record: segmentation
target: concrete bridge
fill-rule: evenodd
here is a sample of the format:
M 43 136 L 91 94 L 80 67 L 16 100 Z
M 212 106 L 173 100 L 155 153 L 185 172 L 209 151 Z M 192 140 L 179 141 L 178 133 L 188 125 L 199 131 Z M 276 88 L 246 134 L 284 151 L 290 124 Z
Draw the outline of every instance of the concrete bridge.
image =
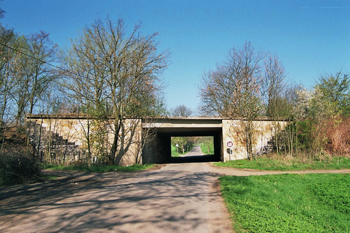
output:
M 143 162 L 160 163 L 169 161 L 171 154 L 171 137 L 182 136 L 212 136 L 214 139 L 215 160 L 224 162 L 234 160 L 247 158 L 246 141 L 244 130 L 244 124 L 247 122 L 243 119 L 231 119 L 215 117 L 168 117 L 164 118 L 158 118 L 142 119 L 142 126 L 143 130 L 151 129 L 155 131 L 155 137 L 146 144 L 143 150 Z M 269 119 L 260 118 L 253 122 L 253 153 L 260 155 L 268 152 L 270 148 L 269 142 L 272 138 L 276 130 L 281 130 L 286 126 L 287 122 L 283 121 L 273 121 Z
M 246 141 L 244 126 L 247 122 L 243 119 L 229 119 L 214 117 L 159 117 L 157 118 L 125 119 L 124 123 L 125 127 L 121 127 L 126 131 L 120 134 L 121 142 L 119 146 L 122 156 L 120 163 L 122 165 L 128 165 L 136 163 L 162 163 L 169 162 L 171 157 L 171 137 L 182 136 L 212 136 L 214 140 L 215 161 L 227 161 L 247 158 Z M 46 153 L 48 147 L 43 144 L 52 133 L 65 140 L 73 152 L 71 160 L 75 161 L 77 156 L 73 149 L 81 148 L 83 155 L 86 150 L 86 134 L 88 125 L 90 124 L 89 131 L 92 134 L 101 130 L 100 126 L 92 123 L 93 120 L 89 119 L 85 116 L 71 115 L 29 115 L 27 119 L 29 134 L 38 141 L 42 142 L 40 146 L 42 153 Z M 258 154 L 263 154 L 268 151 L 269 143 L 276 131 L 282 129 L 286 126 L 287 122 L 283 121 L 272 121 L 268 119 L 259 119 L 253 122 L 253 153 Z M 109 130 L 102 140 L 106 147 L 110 147 L 113 136 L 113 128 L 111 122 L 106 121 L 104 128 Z M 60 149 L 65 148 L 65 152 L 68 152 L 64 145 Z M 57 147 L 57 143 L 51 143 Z M 53 153 L 54 149 L 50 149 L 51 153 Z

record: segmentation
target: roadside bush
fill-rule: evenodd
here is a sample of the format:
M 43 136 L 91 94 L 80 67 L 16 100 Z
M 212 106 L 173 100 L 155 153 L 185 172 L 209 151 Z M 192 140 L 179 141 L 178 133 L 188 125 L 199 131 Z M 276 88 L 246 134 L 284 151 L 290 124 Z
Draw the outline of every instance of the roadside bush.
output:
M 336 124 L 336 122 L 329 122 L 328 127 L 326 132 L 328 141 L 326 148 L 330 153 L 334 153 L 338 155 L 346 155 L 350 156 L 350 117 L 345 118 L 345 116 L 340 122 Z
M 6 186 L 10 185 L 26 183 L 33 180 L 38 179 L 40 176 L 41 171 L 40 164 L 25 156 L 17 154 L 15 155 L 4 154 L 0 154 L 0 186 Z
M 350 157 L 350 117 L 341 116 L 337 117 L 332 117 L 323 119 L 317 122 L 309 118 L 301 120 L 287 126 L 285 130 L 281 131 L 277 136 L 279 149 L 280 152 L 290 153 L 295 157 L 300 156 L 304 156 L 316 158 L 323 154 L 327 154 L 329 155 Z M 292 151 L 291 148 L 291 140 L 292 142 Z

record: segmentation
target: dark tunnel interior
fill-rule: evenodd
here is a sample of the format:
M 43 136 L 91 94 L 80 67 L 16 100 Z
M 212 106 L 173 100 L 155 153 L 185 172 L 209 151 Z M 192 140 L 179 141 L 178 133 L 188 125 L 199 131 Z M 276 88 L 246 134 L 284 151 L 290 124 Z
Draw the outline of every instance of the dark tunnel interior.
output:
M 181 128 L 183 129 L 175 128 L 172 129 L 162 130 L 158 130 L 157 135 L 158 140 L 162 142 L 164 146 L 163 154 L 162 163 L 183 163 L 202 162 L 206 162 L 221 161 L 221 154 L 222 148 L 221 144 L 222 138 L 222 128 L 201 128 L 197 129 L 189 128 Z M 214 145 L 214 154 L 212 155 L 191 156 L 177 157 L 171 157 L 171 137 L 200 137 L 202 136 L 209 136 L 213 137 Z

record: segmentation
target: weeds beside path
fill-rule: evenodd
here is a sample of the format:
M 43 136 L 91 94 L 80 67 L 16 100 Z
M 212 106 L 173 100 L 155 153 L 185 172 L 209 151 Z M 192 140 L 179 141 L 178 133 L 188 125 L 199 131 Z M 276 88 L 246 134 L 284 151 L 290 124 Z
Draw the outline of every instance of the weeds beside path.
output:
M 279 171 L 263 170 L 249 169 L 241 168 L 221 167 L 214 165 L 214 163 L 209 163 L 212 168 L 212 172 L 214 172 L 224 176 L 241 176 L 262 175 L 283 174 L 298 174 L 319 173 L 350 173 L 350 169 L 322 170 L 308 170 L 288 171 Z
M 302 157 L 298 158 L 282 156 L 276 156 L 270 157 L 262 156 L 250 161 L 246 159 L 240 160 L 236 160 L 225 162 L 218 162 L 213 164 L 219 167 L 230 167 L 235 168 L 254 169 L 258 170 L 283 171 L 312 170 L 325 170 L 346 169 L 350 169 L 350 158 L 344 157 L 333 157 L 313 158 L 308 158 Z

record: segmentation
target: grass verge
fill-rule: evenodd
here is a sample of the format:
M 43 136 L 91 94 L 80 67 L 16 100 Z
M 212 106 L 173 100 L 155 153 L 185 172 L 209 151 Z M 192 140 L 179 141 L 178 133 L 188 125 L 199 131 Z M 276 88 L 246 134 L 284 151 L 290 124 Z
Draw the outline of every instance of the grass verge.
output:
M 99 172 L 99 173 L 116 171 L 127 172 L 134 172 L 152 168 L 156 165 L 152 164 L 147 164 L 143 165 L 139 164 L 135 164 L 130 166 L 124 167 L 115 165 L 105 166 L 89 166 L 91 167 L 83 166 L 79 166 L 71 165 L 67 166 L 55 165 L 45 165 L 44 168 L 45 169 L 64 170 L 69 171 L 73 171 L 94 172 Z
M 262 156 L 250 161 L 246 159 L 242 160 L 237 160 L 225 162 L 217 162 L 213 165 L 224 167 L 241 168 L 263 170 L 277 170 L 281 171 L 304 170 L 308 170 L 331 169 L 350 169 L 350 158 L 342 157 L 327 157 L 320 159 L 296 158 L 288 158 L 284 156 L 274 156 L 270 158 Z
M 183 153 L 179 152 L 183 150 L 179 148 L 177 149 L 175 146 L 171 145 L 171 156 L 174 157 L 180 157 L 180 155 L 184 155 L 188 153 L 188 151 L 186 151 Z
M 210 155 L 214 154 L 214 145 L 210 143 L 210 144 L 203 143 L 200 147 L 201 147 L 201 150 L 203 154 Z M 209 153 L 208 150 L 208 145 L 209 147 Z
M 231 216 L 236 232 L 350 232 L 350 174 L 284 174 L 278 175 L 240 177 L 225 176 L 220 178 L 222 194 Z

